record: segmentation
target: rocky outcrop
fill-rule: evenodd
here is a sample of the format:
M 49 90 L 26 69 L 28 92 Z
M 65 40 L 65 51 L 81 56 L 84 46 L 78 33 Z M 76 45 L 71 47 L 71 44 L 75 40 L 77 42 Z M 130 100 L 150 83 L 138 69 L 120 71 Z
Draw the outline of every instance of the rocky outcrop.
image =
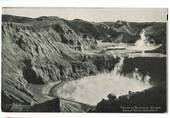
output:
M 160 83 L 161 82 L 166 82 L 166 75 L 167 75 L 166 71 L 165 71 L 167 67 L 166 66 L 166 61 L 167 61 L 165 57 L 153 57 L 155 58 L 151 57 L 137 57 L 133 58 L 125 58 L 124 63 L 121 74 L 127 75 L 134 72 L 135 68 L 138 68 L 138 72 L 143 75 L 149 75 L 151 78 L 150 83 L 154 85 L 156 85 Z
M 162 44 L 162 47 L 154 51 L 155 52 L 164 53 L 165 55 L 167 51 L 166 44 L 166 40 L 167 34 L 166 33 L 167 27 L 166 29 L 166 24 L 161 23 L 159 24 L 153 25 L 146 28 L 145 27 L 146 32 L 146 36 L 151 40 L 149 41 L 153 41 L 157 44 Z
M 160 83 L 160 85 L 153 87 L 149 89 L 145 90 L 141 92 L 133 92 L 129 91 L 129 94 L 121 96 L 118 97 L 120 98 L 110 97 L 109 96 L 109 100 L 103 100 L 97 104 L 96 109 L 93 111 L 96 112 L 119 112 L 130 113 L 137 112 L 142 113 L 140 112 L 147 113 L 151 113 L 158 112 L 163 113 L 161 112 L 166 112 L 166 92 L 166 87 L 165 83 Z

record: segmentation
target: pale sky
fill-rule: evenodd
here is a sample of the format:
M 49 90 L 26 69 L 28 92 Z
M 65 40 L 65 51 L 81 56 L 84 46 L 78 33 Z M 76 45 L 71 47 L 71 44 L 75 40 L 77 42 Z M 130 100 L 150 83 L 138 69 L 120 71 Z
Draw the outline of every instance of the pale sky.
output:
M 13 15 L 30 17 L 35 18 L 41 16 L 57 16 L 65 19 L 70 20 L 78 18 L 81 19 L 88 21 L 101 22 L 106 21 L 110 21 L 123 20 L 131 22 L 166 22 L 167 20 L 167 15 L 168 11 L 167 9 L 155 8 L 131 8 L 88 8 L 40 8 L 42 7 L 38 8 L 34 7 L 34 8 L 25 7 L 16 8 L 18 7 L 9 8 L 11 7 L 6 7 L 2 9 L 2 14 L 8 14 Z

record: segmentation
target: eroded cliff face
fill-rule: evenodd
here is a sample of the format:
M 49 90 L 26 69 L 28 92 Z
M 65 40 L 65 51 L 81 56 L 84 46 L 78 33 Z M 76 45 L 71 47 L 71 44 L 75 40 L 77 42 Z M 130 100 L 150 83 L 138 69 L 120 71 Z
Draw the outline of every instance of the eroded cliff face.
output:
M 60 19 L 55 17 L 56 18 L 39 17 L 41 18 L 25 20 L 25 22 L 21 22 L 15 19 L 11 16 L 10 22 L 3 19 L 2 28 L 2 89 L 4 98 L 2 102 L 4 105 L 9 104 L 29 104 L 33 102 L 37 103 L 40 102 L 32 92 L 28 89 L 27 84 L 37 84 L 35 85 L 43 84 L 47 84 L 52 82 L 61 81 L 66 81 L 80 78 L 81 77 L 90 75 L 95 74 L 101 71 L 108 71 L 113 68 L 115 63 L 117 63 L 118 59 L 108 55 L 91 55 L 82 53 L 82 45 L 89 45 L 93 42 L 83 42 L 82 38 L 78 35 L 66 24 Z M 2 16 L 5 18 L 8 16 Z

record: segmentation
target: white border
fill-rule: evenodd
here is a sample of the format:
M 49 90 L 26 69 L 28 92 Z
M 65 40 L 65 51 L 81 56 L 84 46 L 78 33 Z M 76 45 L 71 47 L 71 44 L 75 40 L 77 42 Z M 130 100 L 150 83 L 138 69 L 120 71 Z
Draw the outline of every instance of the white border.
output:
M 23 6 L 32 7 L 66 7 L 149 7 L 149 8 L 153 7 L 162 8 L 162 7 L 167 8 L 169 5 L 169 1 L 167 0 L 1 0 L 0 2 L 1 2 L 3 6 L 15 6 L 25 7 Z
M 136 8 L 170 8 L 170 0 L 0 0 L 0 8 L 1 6 L 0 14 L 2 14 L 2 7 L 114 7 L 118 8 L 122 7 L 131 8 L 131 7 Z M 115 118 L 119 117 L 122 118 L 124 117 L 129 118 L 133 117 L 140 118 L 166 118 L 170 117 L 168 113 L 158 114 L 159 113 L 154 114 L 130 113 L 106 113 L 98 113 L 100 114 L 92 113 L 5 113 L 0 111 L 0 118 L 10 117 L 29 118 L 88 118 Z M 169 36 L 168 36 L 167 40 L 168 42 L 168 47 L 170 42 L 168 40 L 169 38 Z M 0 40 L 1 38 L 1 28 L 0 30 Z M 169 97 L 169 88 L 168 90 L 168 99 Z M 168 73 L 170 73 L 169 69 L 168 68 Z M 169 107 L 169 101 L 168 103 L 168 109 Z M 0 54 L 0 58 L 2 56 L 1 55 L 1 52 Z M 169 82 L 168 80 L 168 85 L 170 85 Z M 1 21 L 1 17 L 0 16 L 0 21 Z M 168 25 L 168 28 L 169 29 L 169 23 Z M 1 44 L 0 42 L 0 46 L 1 48 Z M 169 56 L 169 52 L 168 50 L 168 54 Z M 169 63 L 169 59 L 168 57 L 168 61 Z M 0 72 L 0 76 L 1 78 L 1 74 Z M 0 80 L 0 84 L 1 86 L 1 82 Z M 1 61 L 1 58 L 0 59 L 0 63 Z M 169 78 L 168 76 L 167 81 Z M 169 30 L 168 33 L 169 35 Z M 0 66 L 1 67 L 1 62 Z M 0 68 L 0 69 L 1 72 L 1 68 Z M 1 26 L 1 22 L 0 23 Z

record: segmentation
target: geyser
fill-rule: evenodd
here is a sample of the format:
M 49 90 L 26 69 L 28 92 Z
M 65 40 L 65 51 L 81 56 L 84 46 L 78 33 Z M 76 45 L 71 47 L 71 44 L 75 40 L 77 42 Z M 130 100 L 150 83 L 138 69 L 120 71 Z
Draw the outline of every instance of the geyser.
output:
M 92 105 L 96 105 L 102 98 L 105 98 L 106 99 L 108 94 L 111 93 L 116 95 L 117 96 L 124 95 L 128 93 L 128 91 L 133 91 L 133 92 L 137 91 L 141 91 L 151 87 L 150 83 L 149 85 L 149 81 L 150 77 L 147 75 L 144 76 L 142 75 L 135 69 L 133 73 L 129 74 L 132 76 L 125 76 L 120 74 L 123 64 L 124 58 L 121 58 L 119 62 L 115 65 L 114 70 L 108 73 L 106 72 L 98 74 L 94 76 L 91 76 L 85 77 L 81 79 L 68 82 L 59 87 L 56 88 L 55 95 L 56 96 L 71 100 L 88 104 Z
M 153 39 L 151 39 L 145 35 L 145 32 L 147 31 L 143 30 L 142 30 L 140 34 L 140 39 L 139 39 L 135 42 L 135 46 L 131 46 L 126 48 L 126 49 L 140 51 L 144 52 L 145 51 L 149 51 L 154 50 L 162 46 L 162 44 L 157 45 Z

